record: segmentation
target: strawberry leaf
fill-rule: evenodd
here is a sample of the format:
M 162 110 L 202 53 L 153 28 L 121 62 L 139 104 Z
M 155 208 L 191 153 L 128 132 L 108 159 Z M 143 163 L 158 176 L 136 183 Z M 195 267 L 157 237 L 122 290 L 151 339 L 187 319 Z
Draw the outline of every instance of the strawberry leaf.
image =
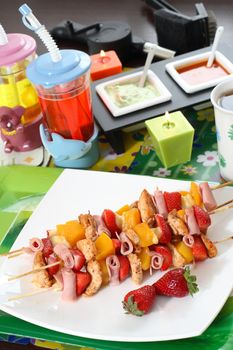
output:
M 134 302 L 134 298 L 132 294 L 127 300 L 122 302 L 123 303 L 123 307 L 127 314 L 131 313 L 132 314 L 138 316 L 143 316 L 145 312 L 139 309 L 138 306 L 137 302 Z
M 193 294 L 199 291 L 198 284 L 196 282 L 196 276 L 190 274 L 190 269 L 187 265 L 184 270 L 184 275 L 183 273 L 185 280 L 186 278 L 188 288 L 189 290 L 190 295 L 193 296 Z

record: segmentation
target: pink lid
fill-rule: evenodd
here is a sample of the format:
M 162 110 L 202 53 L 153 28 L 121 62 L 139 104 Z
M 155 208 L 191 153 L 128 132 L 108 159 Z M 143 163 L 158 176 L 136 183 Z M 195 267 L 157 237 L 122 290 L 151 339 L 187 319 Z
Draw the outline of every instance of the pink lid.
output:
M 0 45 L 0 66 L 10 66 L 16 63 L 17 62 L 21 61 L 32 54 L 36 49 L 36 44 L 35 40 L 31 37 L 27 35 L 18 33 L 14 33 L 10 34 L 8 34 L 7 33 L 8 43 L 4 45 Z

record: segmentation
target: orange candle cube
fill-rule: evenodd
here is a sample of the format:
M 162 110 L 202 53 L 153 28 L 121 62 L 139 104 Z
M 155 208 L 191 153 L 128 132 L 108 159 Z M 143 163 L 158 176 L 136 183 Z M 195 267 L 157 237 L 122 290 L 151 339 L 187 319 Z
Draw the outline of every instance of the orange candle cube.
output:
M 122 72 L 122 65 L 115 51 L 108 51 L 104 52 L 103 50 L 98 54 L 92 55 L 91 58 L 92 63 L 90 72 L 92 81 L 104 78 L 112 75 L 117 74 Z

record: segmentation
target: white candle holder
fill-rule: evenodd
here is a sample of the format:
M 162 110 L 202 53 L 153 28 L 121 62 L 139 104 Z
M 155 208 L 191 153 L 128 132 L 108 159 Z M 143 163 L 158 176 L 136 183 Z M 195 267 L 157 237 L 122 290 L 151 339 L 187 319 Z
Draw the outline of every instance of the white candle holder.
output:
M 154 72 L 150 70 L 148 70 L 147 78 L 144 86 L 140 87 L 138 86 L 140 79 L 142 75 L 142 71 L 130 74 L 101 83 L 96 86 L 96 90 L 106 106 L 110 111 L 114 117 L 118 117 L 132 112 L 138 110 L 155 105 L 171 100 L 172 95 L 162 82 Z M 124 90 L 125 85 L 125 99 L 120 90 Z M 137 88 L 133 92 L 133 84 Z M 130 98 L 133 99 L 130 104 Z M 130 84 L 127 87 L 126 84 Z
M 211 52 L 211 51 L 182 59 L 169 63 L 165 66 L 167 71 L 176 82 L 186 93 L 190 94 L 209 88 L 213 87 L 233 75 L 233 65 L 231 61 L 226 58 L 223 54 L 218 51 L 216 51 L 215 59 L 220 66 L 230 74 L 209 80 L 198 84 L 190 84 L 182 78 L 181 74 L 178 71 L 179 69 L 191 67 L 196 64 L 206 61 L 206 65 Z

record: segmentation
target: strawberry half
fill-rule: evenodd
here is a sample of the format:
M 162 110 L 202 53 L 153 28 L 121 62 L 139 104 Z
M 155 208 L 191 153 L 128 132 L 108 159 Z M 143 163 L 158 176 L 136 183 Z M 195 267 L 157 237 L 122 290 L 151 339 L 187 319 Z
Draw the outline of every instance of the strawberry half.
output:
M 164 192 L 164 197 L 168 211 L 169 212 L 173 210 L 174 209 L 178 210 L 182 209 L 181 194 L 178 192 Z
M 172 254 L 168 247 L 160 245 L 156 245 L 155 244 L 154 249 L 155 252 L 160 254 L 163 258 L 163 262 L 161 267 L 160 270 L 163 271 L 167 270 L 168 268 L 172 266 Z
M 155 216 L 157 224 L 159 227 L 161 231 L 161 235 L 159 239 L 159 242 L 163 244 L 166 244 L 170 242 L 171 241 L 172 233 L 170 226 L 169 226 L 164 217 L 160 214 L 156 214 Z
M 82 272 L 80 271 L 76 273 L 76 292 L 77 296 L 80 296 L 86 289 L 90 283 L 92 278 L 91 279 L 91 275 L 87 272 Z
M 78 249 L 73 249 L 71 250 L 70 250 L 72 255 L 74 259 L 74 264 L 73 271 L 76 272 L 80 271 L 84 265 L 86 261 L 85 257 L 82 252 Z
M 102 214 L 102 218 L 106 226 L 111 233 L 113 239 L 114 238 L 116 237 L 116 232 L 119 233 L 121 232 L 121 229 L 117 226 L 116 221 L 116 217 L 115 213 L 111 210 L 109 209 L 105 209 Z
M 194 211 L 194 214 L 198 225 L 201 231 L 206 231 L 207 229 L 211 224 L 211 219 L 207 211 L 198 206 L 194 205 L 193 207 Z
M 194 241 L 194 243 L 191 249 L 192 249 L 193 256 L 195 261 L 198 262 L 198 261 L 202 261 L 208 258 L 208 253 L 206 248 L 200 236 L 196 235 L 193 235 Z
M 120 255 L 116 256 L 118 257 L 120 265 L 119 274 L 119 280 L 122 281 L 126 279 L 129 275 L 130 271 L 130 264 L 128 259 L 127 256 Z
M 42 254 L 43 252 L 44 257 L 48 258 L 53 252 L 53 246 L 51 241 L 50 238 L 46 237 L 48 238 L 44 238 L 42 239 L 43 247 Z
M 126 313 L 130 313 L 137 316 L 142 316 L 147 313 L 149 312 L 153 305 L 156 295 L 156 291 L 154 286 L 146 285 L 137 289 L 129 292 L 125 295 L 123 303 L 123 307 L 126 312 Z
M 47 270 L 50 276 L 52 276 L 56 274 L 59 270 L 61 265 L 54 265 L 56 266 L 49 267 Z M 52 254 L 48 257 L 47 262 L 48 265 L 55 263 L 59 261 L 59 258 L 53 254 Z
M 120 254 L 121 246 L 121 241 L 119 239 L 115 238 L 114 239 L 113 237 L 112 242 L 114 246 L 116 256 L 118 254 Z
M 177 297 L 183 297 L 188 295 L 188 294 L 192 295 L 198 291 L 198 286 L 196 282 L 196 276 L 194 276 L 190 275 L 190 271 L 189 267 L 185 267 L 187 268 L 176 268 L 165 273 L 158 281 L 153 284 L 156 290 L 156 293 L 161 295 Z

